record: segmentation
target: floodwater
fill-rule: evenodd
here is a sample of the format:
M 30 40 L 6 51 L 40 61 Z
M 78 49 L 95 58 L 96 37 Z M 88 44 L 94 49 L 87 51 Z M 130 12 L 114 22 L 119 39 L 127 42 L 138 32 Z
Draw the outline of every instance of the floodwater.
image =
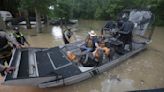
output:
M 14 86 L 10 86 L 0 85 L 0 92 L 120 92 L 132 90 L 147 89 L 160 88 L 164 88 L 164 41 L 162 41 L 164 38 L 164 28 L 160 27 L 156 27 L 152 40 L 152 42 L 147 48 L 147 49 L 136 55 L 130 58 L 124 62 L 114 68 L 103 73 L 93 78 L 86 80 L 82 82 L 78 83 L 68 86 L 56 88 L 48 88 L 42 89 L 34 87 L 29 87 L 21 86 L 23 87 Z M 61 29 L 58 27 L 48 27 L 47 30 L 42 33 L 38 34 L 37 36 L 33 36 L 32 30 L 26 30 L 27 38 L 27 39 L 31 45 L 31 47 L 52 47 L 64 44 L 61 38 L 62 38 L 61 33 Z M 75 36 L 72 40 L 72 42 L 79 40 L 84 39 L 89 31 L 93 29 L 97 34 L 101 33 L 99 31 L 104 24 L 106 22 L 100 21 L 79 21 L 79 24 L 74 26 L 76 27 L 72 30 L 75 32 Z

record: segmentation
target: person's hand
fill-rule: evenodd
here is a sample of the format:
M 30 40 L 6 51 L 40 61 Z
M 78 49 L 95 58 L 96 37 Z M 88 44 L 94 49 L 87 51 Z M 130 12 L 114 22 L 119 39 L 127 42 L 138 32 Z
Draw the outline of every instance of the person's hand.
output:
M 9 73 L 9 74 L 13 72 L 15 69 L 15 67 L 6 67 L 4 70 L 4 72 Z
M 16 48 L 21 48 L 21 46 L 22 45 L 18 44 L 17 43 Z

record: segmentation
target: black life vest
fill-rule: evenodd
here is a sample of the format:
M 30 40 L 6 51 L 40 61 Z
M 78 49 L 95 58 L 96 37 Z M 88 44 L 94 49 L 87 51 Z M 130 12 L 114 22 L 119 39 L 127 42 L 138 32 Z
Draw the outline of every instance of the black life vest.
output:
M 4 37 L 0 37 L 0 49 L 7 45 L 8 43 L 7 39 Z
M 67 34 L 68 38 L 72 38 L 71 37 L 73 34 L 74 33 L 70 31 L 69 30 Z
M 14 35 L 16 39 L 19 44 L 24 45 L 25 41 L 25 39 L 22 33 L 18 32 L 16 32 L 12 34 Z

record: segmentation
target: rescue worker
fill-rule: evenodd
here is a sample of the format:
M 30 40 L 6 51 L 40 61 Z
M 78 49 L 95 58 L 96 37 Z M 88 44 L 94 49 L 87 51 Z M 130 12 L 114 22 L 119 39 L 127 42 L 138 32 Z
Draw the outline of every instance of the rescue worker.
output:
M 26 42 L 27 46 L 31 46 L 30 45 L 26 39 L 25 39 L 24 35 L 20 32 L 18 27 L 14 27 L 14 29 L 12 30 L 14 30 L 13 34 L 17 41 L 17 42 L 23 46 L 24 46 Z
M 10 73 L 14 68 L 10 68 L 3 66 L 5 65 L 5 61 L 7 61 L 8 65 L 9 64 L 11 56 L 12 56 L 12 46 L 8 43 L 10 42 L 16 46 L 16 48 L 20 48 L 20 45 L 13 36 L 8 34 L 1 29 L 0 32 L 0 71 L 1 75 L 4 75 L 4 72 Z
M 123 47 L 125 48 L 126 46 L 124 45 L 130 45 L 126 48 L 129 48 L 127 49 L 128 51 L 132 50 L 132 32 L 134 28 L 134 26 L 133 22 L 127 20 L 125 21 L 124 21 L 120 29 L 121 30 L 117 32 L 120 34 L 119 41 L 120 39 L 123 43 Z
M 116 23 L 114 21 L 111 21 L 112 20 L 109 21 L 105 25 L 101 31 L 102 38 L 104 36 L 108 34 L 108 35 L 112 35 L 111 33 L 114 33 L 116 31 Z M 109 34 L 110 33 L 110 34 Z
M 70 28 L 69 28 L 65 30 L 63 34 L 63 39 L 65 44 L 69 44 L 71 42 L 71 38 L 73 35 L 73 33 Z

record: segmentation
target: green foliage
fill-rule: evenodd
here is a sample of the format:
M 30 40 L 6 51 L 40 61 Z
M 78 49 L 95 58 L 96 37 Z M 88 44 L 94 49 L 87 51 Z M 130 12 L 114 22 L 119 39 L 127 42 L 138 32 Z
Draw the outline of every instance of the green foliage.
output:
M 163 21 L 164 19 L 164 11 L 163 13 L 164 5 L 164 0 L 20 0 L 20 9 L 27 9 L 30 11 L 34 11 L 35 7 L 41 14 L 49 15 L 48 16 L 54 18 L 64 18 L 62 17 L 69 19 L 69 18 L 88 19 L 109 19 L 113 18 L 115 19 L 118 13 L 122 11 L 123 9 L 132 8 L 145 8 L 149 6 L 151 7 L 151 9 L 156 16 L 157 24 L 162 24 L 164 25 Z M 54 10 L 49 10 L 49 6 L 54 6 Z
M 66 3 L 68 2 L 64 1 L 66 2 L 62 2 L 62 0 L 59 1 L 59 0 L 58 1 L 54 6 L 54 10 L 53 13 L 54 13 L 56 17 L 60 18 L 64 18 L 69 19 L 70 17 L 70 13 L 71 9 L 70 11 L 70 5 Z
M 20 0 L 20 4 L 19 9 L 23 11 L 24 9 L 29 11 L 33 11 L 34 12 L 36 8 L 41 14 L 43 14 L 50 12 L 49 11 L 48 7 L 52 4 L 51 3 L 55 2 L 52 0 Z

